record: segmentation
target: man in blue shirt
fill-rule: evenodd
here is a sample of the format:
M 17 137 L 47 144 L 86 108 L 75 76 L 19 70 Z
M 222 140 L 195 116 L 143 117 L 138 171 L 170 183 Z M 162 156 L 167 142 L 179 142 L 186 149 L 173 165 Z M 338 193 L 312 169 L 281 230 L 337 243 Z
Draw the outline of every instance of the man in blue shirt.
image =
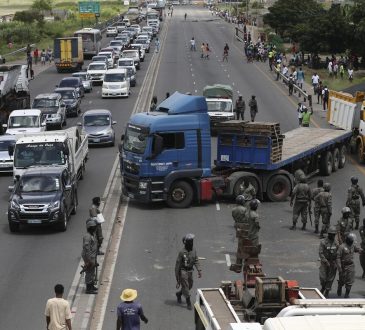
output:
M 122 301 L 117 308 L 117 330 L 140 330 L 140 319 L 146 323 L 149 321 L 144 315 L 142 307 L 140 303 L 134 301 L 137 297 L 137 291 L 132 289 L 125 289 L 122 293 L 120 297 Z

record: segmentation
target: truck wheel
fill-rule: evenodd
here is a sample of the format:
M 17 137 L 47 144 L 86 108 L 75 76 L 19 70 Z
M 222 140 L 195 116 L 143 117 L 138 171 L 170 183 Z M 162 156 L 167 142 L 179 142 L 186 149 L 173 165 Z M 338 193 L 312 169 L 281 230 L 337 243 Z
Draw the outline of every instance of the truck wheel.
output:
M 290 194 L 291 190 L 291 185 L 290 181 L 287 176 L 278 174 L 274 176 L 269 180 L 266 191 L 267 196 L 270 201 L 274 202 L 285 201 Z
M 65 207 L 64 210 L 62 214 L 62 219 L 56 226 L 57 230 L 61 232 L 65 232 L 67 229 L 68 220 L 67 211 Z
M 85 165 L 84 163 L 81 167 L 80 171 L 79 180 L 83 180 L 84 179 L 84 175 Z
M 328 176 L 332 173 L 333 165 L 333 157 L 331 152 L 329 151 L 328 151 L 323 154 L 322 155 L 320 161 L 320 174 L 324 176 Z
M 248 179 L 251 184 L 252 184 L 255 189 L 256 193 L 256 196 L 258 196 L 259 192 L 259 187 L 258 183 L 256 179 L 252 177 L 241 177 L 243 178 L 238 179 L 235 184 L 234 187 L 233 192 L 234 196 L 232 197 L 236 198 L 240 193 L 240 187 L 243 183 L 243 180 L 246 178 Z
M 363 143 L 358 143 L 357 148 L 357 154 L 358 162 L 362 164 L 363 163 L 365 162 L 364 151 L 362 144 Z
M 339 166 L 340 156 L 340 152 L 338 148 L 335 148 L 333 152 L 333 156 L 332 154 L 333 159 L 333 163 L 332 172 L 336 172 L 338 170 Z
M 15 232 L 19 232 L 20 230 L 20 224 L 15 222 L 9 221 L 9 228 L 10 232 L 15 233 Z
M 347 157 L 346 159 L 347 149 L 345 145 L 342 145 L 340 149 L 339 167 L 340 169 L 344 167 L 346 163 Z
M 192 202 L 193 198 L 193 190 L 190 184 L 184 181 L 178 181 L 174 183 L 173 183 L 169 191 L 167 199 L 167 203 L 169 207 L 174 208 L 186 208 L 190 206 Z

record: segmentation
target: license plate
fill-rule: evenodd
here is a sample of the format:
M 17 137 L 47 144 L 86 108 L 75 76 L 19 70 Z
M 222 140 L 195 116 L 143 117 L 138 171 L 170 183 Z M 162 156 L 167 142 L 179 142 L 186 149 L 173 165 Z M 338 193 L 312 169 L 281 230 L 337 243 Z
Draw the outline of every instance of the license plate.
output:
M 28 220 L 27 222 L 30 224 L 40 224 L 41 222 L 41 220 Z
M 11 164 L 4 163 L 0 163 L 0 167 L 11 167 Z
M 134 194 L 130 193 L 128 193 L 128 197 L 130 198 L 134 198 Z
M 96 142 L 100 142 L 100 139 L 98 137 L 97 139 L 93 139 L 93 142 L 98 143 Z

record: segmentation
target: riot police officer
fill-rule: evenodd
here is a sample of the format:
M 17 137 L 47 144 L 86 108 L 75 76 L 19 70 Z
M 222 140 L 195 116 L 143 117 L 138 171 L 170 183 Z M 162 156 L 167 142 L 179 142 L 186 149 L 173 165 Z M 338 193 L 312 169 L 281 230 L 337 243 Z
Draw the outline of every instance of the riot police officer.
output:
M 254 199 L 250 201 L 250 208 L 247 213 L 247 219 L 249 227 L 248 234 L 248 238 L 251 242 L 251 245 L 257 247 L 258 249 L 259 245 L 259 237 L 258 235 L 260 227 L 259 222 L 259 217 L 257 211 L 259 203 L 256 199 Z
M 320 211 L 320 207 L 318 203 L 318 202 L 315 201 L 315 198 L 319 193 L 324 191 L 323 187 L 323 183 L 324 184 L 322 179 L 319 179 L 317 182 L 317 187 L 312 189 L 312 199 L 314 202 L 314 209 L 313 207 L 314 215 L 315 231 L 314 233 L 318 234 L 319 232 L 319 227 Z
M 320 238 L 323 238 L 325 233 L 327 233 L 327 231 L 330 225 L 330 218 L 332 214 L 332 196 L 330 192 L 331 188 L 330 184 L 329 183 L 325 183 L 323 187 L 324 187 L 324 191 L 319 193 L 315 198 L 315 202 L 317 202 L 320 208 L 320 215 L 322 219 L 322 226 L 320 234 Z
M 319 251 L 320 262 L 319 275 L 321 287 L 321 291 L 324 295 L 327 298 L 330 291 L 332 287 L 332 284 L 335 278 L 337 269 L 336 262 L 338 246 L 335 241 L 336 229 L 333 225 L 328 230 L 328 234 L 327 238 L 320 240 Z
M 362 276 L 362 278 L 365 278 L 365 217 L 363 220 L 363 224 L 359 229 L 360 236 L 361 240 L 361 246 L 360 244 L 361 249 L 359 257 L 361 266 L 363 271 Z
M 340 219 L 337 224 L 337 228 L 336 240 L 339 245 L 340 245 L 344 242 L 347 235 L 351 232 L 352 228 L 352 223 L 353 221 L 351 217 L 351 209 L 348 207 L 343 207 L 341 211 L 342 215 Z
M 290 205 L 292 207 L 294 203 L 293 212 L 293 222 L 291 230 L 295 230 L 297 221 L 300 214 L 301 216 L 302 226 L 302 230 L 305 230 L 307 221 L 308 207 L 310 208 L 312 196 L 311 194 L 311 190 L 309 186 L 306 182 L 306 178 L 304 172 L 296 179 L 300 181 L 294 188 L 291 196 Z
M 183 237 L 183 241 L 184 247 L 179 253 L 176 261 L 175 270 L 175 274 L 177 282 L 177 288 L 181 287 L 181 289 L 176 293 L 177 301 L 180 305 L 182 295 L 185 297 L 188 309 L 191 310 L 192 308 L 190 296 L 190 290 L 193 285 L 193 272 L 194 266 L 197 270 L 199 279 L 201 276 L 201 270 L 199 262 L 196 251 L 193 247 L 194 234 L 188 234 Z
M 252 184 L 250 182 L 248 178 L 244 178 L 243 180 L 243 184 L 240 185 L 240 194 L 245 198 L 246 204 L 245 206 L 248 207 L 251 200 L 255 199 L 256 197 L 256 190 Z
M 82 256 L 84 263 L 86 289 L 86 294 L 96 294 L 98 289 L 95 287 L 95 283 L 97 264 L 97 253 L 98 247 L 97 240 L 95 236 L 97 226 L 97 221 L 91 218 L 87 220 L 86 224 L 87 232 L 83 237 L 83 243 Z
M 365 206 L 365 197 L 362 189 L 358 184 L 358 178 L 354 176 L 352 178 L 351 176 L 351 180 L 352 186 L 348 189 L 348 193 L 346 205 L 350 208 L 356 224 L 356 228 L 354 229 L 359 229 L 360 207 L 360 197 L 362 201 L 362 206 Z

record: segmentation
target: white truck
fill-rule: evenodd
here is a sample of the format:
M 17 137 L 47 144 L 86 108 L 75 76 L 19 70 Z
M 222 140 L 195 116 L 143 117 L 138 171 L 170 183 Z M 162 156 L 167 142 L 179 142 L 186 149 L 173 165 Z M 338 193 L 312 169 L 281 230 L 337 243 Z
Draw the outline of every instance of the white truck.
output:
M 317 288 L 302 288 L 289 284 L 297 281 L 285 281 L 281 278 L 267 278 L 256 278 L 256 288 L 245 288 L 241 281 L 237 281 L 234 293 L 223 287 L 228 283 L 223 283 L 222 288 L 216 288 L 198 289 L 194 306 L 195 310 L 195 330 L 202 330 L 323 330 L 350 330 L 365 329 L 365 299 L 326 299 Z
M 213 132 L 217 124 L 221 122 L 235 119 L 235 115 L 233 107 L 233 100 L 232 102 L 233 91 L 232 87 L 228 85 L 216 84 L 210 86 L 206 86 L 203 90 L 203 95 L 206 99 L 207 104 L 208 108 L 208 113 L 210 118 L 211 124 L 211 128 Z
M 13 171 L 14 177 L 21 176 L 24 171 L 31 166 L 52 166 L 54 165 L 63 166 L 68 169 L 72 176 L 82 180 L 85 169 L 85 166 L 88 159 L 88 139 L 86 134 L 82 134 L 78 127 L 72 127 L 65 130 L 51 131 L 35 134 L 26 134 L 22 136 L 18 136 L 14 149 L 10 148 L 8 153 L 13 157 L 14 163 L 14 167 Z
M 37 109 L 25 109 L 23 110 L 13 110 L 10 114 L 7 124 L 3 124 L 2 127 L 6 130 L 5 134 L 12 135 L 22 134 L 29 133 L 39 133 L 46 130 L 46 123 L 44 119 L 41 110 Z

